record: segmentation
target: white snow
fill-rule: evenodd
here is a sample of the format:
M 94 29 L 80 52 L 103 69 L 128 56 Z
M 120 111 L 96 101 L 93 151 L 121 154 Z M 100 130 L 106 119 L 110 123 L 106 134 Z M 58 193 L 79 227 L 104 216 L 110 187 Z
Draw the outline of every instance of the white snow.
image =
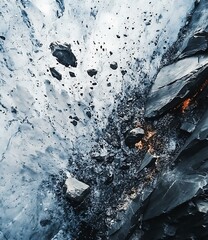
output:
M 96 132 L 104 129 L 113 108 L 117 106 L 119 99 L 136 87 L 143 87 L 141 82 L 145 73 L 150 80 L 157 72 L 162 55 L 175 40 L 180 29 L 185 23 L 186 14 L 193 8 L 194 0 L 162 0 L 158 1 L 126 0 L 119 1 L 111 0 L 101 1 L 89 0 L 81 1 L 65 0 L 65 9 L 63 16 L 57 17 L 57 11 L 60 12 L 59 6 L 55 0 L 0 0 L 0 36 L 4 36 L 7 40 L 0 39 L 0 65 L 1 69 L 0 82 L 0 179 L 0 239 L 47 239 L 48 233 L 53 230 L 55 234 L 60 228 L 62 209 L 58 206 L 53 191 L 47 187 L 47 181 L 52 174 L 56 175 L 61 170 L 73 170 L 73 166 L 68 167 L 68 158 L 75 158 L 75 153 L 79 152 L 86 157 L 95 142 Z M 57 62 L 51 53 L 49 47 L 50 43 L 55 41 L 71 43 L 73 51 L 78 60 L 78 68 L 67 68 Z M 49 67 L 55 67 L 62 75 L 64 79 L 60 82 L 52 77 L 49 71 Z M 51 219 L 55 225 L 44 227 L 40 226 L 41 219 Z M 88 68 L 94 68 L 99 71 L 94 79 L 87 75 Z M 112 70 L 109 66 L 112 61 L 118 62 L 118 70 Z M 79 118 L 77 126 L 72 126 L 70 116 Z M 91 119 L 86 116 L 86 110 L 91 110 L 92 115 Z M 77 78 L 70 78 L 69 71 L 73 71 Z M 127 74 L 123 77 L 120 69 L 127 70 Z M 155 59 L 151 58 L 155 51 Z M 91 85 L 94 81 L 98 85 Z M 94 111 L 90 108 L 94 104 Z M 147 25 L 150 19 L 152 24 Z M 106 85 L 110 82 L 111 86 Z

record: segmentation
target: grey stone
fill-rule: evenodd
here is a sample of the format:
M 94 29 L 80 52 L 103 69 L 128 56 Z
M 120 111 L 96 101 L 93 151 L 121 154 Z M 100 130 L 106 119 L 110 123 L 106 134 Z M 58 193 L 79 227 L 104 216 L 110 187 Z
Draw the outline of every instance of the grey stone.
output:
M 82 202 L 84 199 L 88 194 L 90 190 L 90 186 L 80 181 L 73 177 L 68 173 L 67 176 L 67 178 L 65 182 L 66 188 L 67 188 L 66 193 L 67 197 L 71 200 L 77 202 Z
M 187 122 L 186 122 L 182 123 L 182 124 L 180 128 L 182 131 L 187 131 L 185 132 L 192 133 L 193 132 L 196 126 L 195 125 L 195 124 Z

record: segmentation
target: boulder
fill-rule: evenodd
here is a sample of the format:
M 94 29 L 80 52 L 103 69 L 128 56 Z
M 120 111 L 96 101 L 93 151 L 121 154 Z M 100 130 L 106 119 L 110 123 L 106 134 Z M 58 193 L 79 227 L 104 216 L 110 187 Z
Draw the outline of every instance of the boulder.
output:
M 57 61 L 67 67 L 72 66 L 72 67 L 76 67 L 77 65 L 77 60 L 75 56 L 72 51 L 71 46 L 71 45 L 66 43 L 62 45 L 63 44 L 55 43 L 51 43 L 50 46 L 51 51 L 53 56 L 56 57 Z
M 85 197 L 89 194 L 90 189 L 89 185 L 86 184 L 80 181 L 73 177 L 68 173 L 67 174 L 67 178 L 65 182 L 66 188 L 66 196 L 71 200 L 75 202 L 79 202 L 79 203 L 83 201 Z

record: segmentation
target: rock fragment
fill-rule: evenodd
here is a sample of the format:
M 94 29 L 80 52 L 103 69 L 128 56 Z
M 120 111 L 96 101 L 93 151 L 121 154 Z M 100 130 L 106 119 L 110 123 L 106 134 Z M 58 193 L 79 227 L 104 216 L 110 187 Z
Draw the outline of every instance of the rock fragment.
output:
M 195 125 L 195 124 L 187 122 L 186 122 L 182 123 L 182 124 L 180 128 L 181 130 L 186 132 L 191 133 L 193 132 L 196 126 Z
M 139 171 L 142 171 L 145 167 L 149 167 L 154 164 L 157 158 L 157 156 L 153 155 L 148 152 L 145 154 L 145 156 L 143 160 L 139 169 Z
M 71 46 L 71 45 L 66 43 L 62 45 L 63 44 L 55 43 L 51 43 L 50 46 L 51 51 L 53 56 L 56 57 L 57 61 L 67 67 L 71 66 L 73 67 L 77 67 L 77 60 L 75 56 L 72 51 Z
M 138 127 L 139 128 L 132 129 L 129 133 L 128 132 L 126 137 L 125 139 L 125 143 L 126 145 L 131 147 L 133 146 L 139 141 L 143 138 L 144 134 L 144 130 L 142 128 Z
M 51 69 L 50 67 L 50 71 L 52 75 L 52 76 L 60 81 L 62 80 L 62 76 L 53 66 Z
M 91 77 L 95 76 L 97 74 L 97 70 L 95 69 L 91 69 L 87 70 L 88 75 Z
M 113 62 L 110 64 L 110 68 L 114 70 L 115 70 L 119 67 L 118 66 L 117 62 Z
M 83 201 L 84 199 L 88 194 L 90 190 L 90 186 L 80 181 L 73 177 L 68 173 L 67 174 L 67 178 L 65 182 L 66 188 L 67 188 L 66 193 L 67 197 L 71 200 L 75 202 L 79 202 L 79 203 Z

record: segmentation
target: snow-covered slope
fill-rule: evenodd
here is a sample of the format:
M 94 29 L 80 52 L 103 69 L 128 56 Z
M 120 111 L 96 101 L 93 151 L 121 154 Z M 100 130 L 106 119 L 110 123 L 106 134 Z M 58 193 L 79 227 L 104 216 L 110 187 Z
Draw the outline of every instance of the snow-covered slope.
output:
M 0 194 L 0 239 L 50 239 L 59 231 L 63 222 L 63 209 L 58 203 L 49 180 L 52 175 L 61 175 L 60 171 L 66 172 L 67 168 L 73 175 L 78 167 L 78 163 L 88 165 L 88 154 L 107 123 L 107 119 L 122 97 L 136 87 L 143 91 L 145 87 L 144 78 L 146 74 L 150 80 L 157 72 L 162 55 L 175 40 L 180 29 L 185 23 L 187 14 L 193 9 L 194 0 L 175 0 L 147 1 L 141 0 L 103 1 L 87 0 L 83 1 L 61 0 L 1 0 L 0 5 L 0 110 Z M 55 57 L 51 53 L 49 45 L 57 41 L 70 44 L 78 64 L 76 68 L 68 68 L 58 63 Z M 49 68 L 54 67 L 62 74 L 61 82 L 51 76 Z M 86 71 L 93 68 L 99 71 L 95 77 L 90 77 Z M 116 61 L 119 67 L 114 71 L 109 65 Z M 69 71 L 75 72 L 76 77 L 70 77 Z M 48 224 L 47 219 L 52 219 L 52 224 Z M 83 157 L 78 160 L 78 155 Z M 63 238 L 59 235 L 58 239 Z

